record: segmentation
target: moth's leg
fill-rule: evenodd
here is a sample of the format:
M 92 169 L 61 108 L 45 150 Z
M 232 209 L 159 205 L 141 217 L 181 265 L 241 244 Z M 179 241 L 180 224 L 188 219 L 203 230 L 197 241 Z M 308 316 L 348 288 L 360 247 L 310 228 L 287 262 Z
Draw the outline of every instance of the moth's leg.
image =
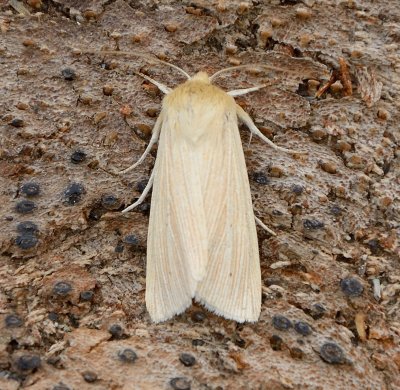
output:
M 276 236 L 276 233 L 272 230 L 267 227 L 260 219 L 255 216 L 254 217 L 257 224 L 258 224 L 265 230 L 269 233 L 274 236 Z
M 249 115 L 238 105 L 236 105 L 237 113 L 237 114 L 239 118 L 249 129 L 252 133 L 256 135 L 272 147 L 277 150 L 289 153 L 302 154 L 307 154 L 307 152 L 301 152 L 289 149 L 284 148 L 276 145 L 270 140 L 260 132 L 260 131 L 253 122 Z
M 260 85 L 254 87 L 243 89 L 234 90 L 227 92 L 227 94 L 234 97 L 239 96 L 252 92 L 259 90 L 266 87 L 266 85 Z
M 137 201 L 129 206 L 123 210 L 122 209 L 122 213 L 125 213 L 131 210 L 141 204 L 144 200 L 151 189 L 154 181 L 154 173 L 155 169 L 153 167 L 153 170 L 151 174 L 148 182 L 145 188 L 140 196 Z
M 161 128 L 162 122 L 162 112 L 157 119 L 153 129 L 152 136 L 149 143 L 144 152 L 137 162 L 132 165 L 124 170 L 117 173 L 120 174 L 124 174 L 132 170 L 138 166 L 144 160 L 151 150 L 154 145 L 158 140 Z
M 136 74 L 140 76 L 158 87 L 163 93 L 167 94 L 171 92 L 171 88 L 168 87 L 161 83 L 160 83 L 153 79 L 139 72 L 133 72 Z

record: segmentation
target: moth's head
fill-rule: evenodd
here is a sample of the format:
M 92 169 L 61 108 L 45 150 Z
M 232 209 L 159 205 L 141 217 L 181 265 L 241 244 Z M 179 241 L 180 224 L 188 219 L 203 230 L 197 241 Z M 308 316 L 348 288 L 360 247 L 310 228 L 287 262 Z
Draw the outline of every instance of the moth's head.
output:
M 202 71 L 201 71 L 197 73 L 191 78 L 191 80 L 196 81 L 204 82 L 205 83 L 210 84 L 210 79 L 207 73 Z

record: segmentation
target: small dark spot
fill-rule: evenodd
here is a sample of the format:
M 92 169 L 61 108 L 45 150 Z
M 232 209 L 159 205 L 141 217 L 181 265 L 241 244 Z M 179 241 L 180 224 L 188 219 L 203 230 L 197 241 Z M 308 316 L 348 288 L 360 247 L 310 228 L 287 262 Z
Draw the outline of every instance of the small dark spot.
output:
M 30 197 L 37 196 L 40 192 L 40 187 L 38 183 L 34 182 L 29 182 L 24 184 L 23 184 L 21 188 L 21 192 L 26 196 Z
M 109 210 L 114 210 L 119 208 L 120 204 L 120 202 L 118 198 L 114 195 L 110 194 L 105 194 L 107 195 L 103 195 L 101 199 L 101 203 L 103 207 Z
M 87 157 L 85 152 L 83 151 L 78 150 L 73 152 L 70 158 L 71 162 L 75 164 L 78 164 L 85 161 Z
M 124 334 L 124 330 L 122 326 L 119 324 L 114 324 L 110 326 L 108 330 L 110 334 L 111 334 L 113 339 L 119 339 L 123 338 Z
M 196 362 L 196 360 L 194 356 L 188 353 L 181 353 L 179 357 L 180 362 L 184 365 L 184 366 L 189 367 L 193 366 Z
M 382 248 L 378 240 L 376 239 L 370 239 L 367 244 L 370 249 L 373 255 L 374 254 L 378 254 L 382 249 Z
M 14 118 L 10 123 L 10 125 L 14 127 L 19 128 L 23 127 L 25 124 L 24 120 L 23 120 L 19 118 Z
M 265 283 L 267 287 L 271 286 L 272 285 L 282 285 L 282 280 L 280 278 L 276 277 L 269 277 L 265 279 Z
M 118 352 L 118 356 L 120 360 L 126 362 L 130 363 L 134 363 L 135 362 L 137 358 L 137 354 L 131 349 L 130 348 L 126 348 Z
M 5 321 L 5 326 L 8 328 L 17 328 L 22 326 L 23 325 L 23 321 L 18 315 L 14 314 L 10 314 L 6 316 Z
M 73 183 L 65 190 L 64 195 L 66 202 L 70 205 L 74 205 L 78 203 L 81 199 L 82 193 L 83 195 L 85 191 L 84 186 L 78 183 Z
M 72 287 L 70 283 L 64 281 L 60 281 L 55 284 L 53 288 L 53 293 L 54 293 L 60 296 L 64 296 L 70 293 L 72 289 Z
M 104 213 L 104 211 L 102 208 L 96 207 L 92 209 L 91 209 L 89 213 L 88 218 L 93 221 L 99 221 Z
M 84 301 L 88 301 L 92 300 L 93 296 L 94 296 L 94 292 L 89 290 L 85 291 L 82 291 L 80 294 L 80 299 Z
M 279 210 L 275 209 L 273 210 L 272 211 L 272 215 L 277 216 L 282 216 L 283 214 L 283 212 Z
M 124 249 L 124 245 L 120 242 L 116 245 L 115 250 L 115 252 L 118 253 L 122 253 Z
M 53 386 L 52 390 L 70 390 L 72 389 L 68 386 L 62 383 L 60 383 L 58 384 L 54 386 Z
M 33 235 L 37 233 L 39 230 L 36 224 L 30 221 L 24 221 L 26 222 L 22 222 L 17 225 L 17 232 L 21 233 L 22 234 L 29 234 Z
M 312 330 L 310 326 L 306 323 L 302 321 L 296 321 L 294 325 L 294 328 L 296 332 L 304 336 L 310 335 L 312 332 Z
M 68 318 L 71 326 L 75 328 L 79 328 L 79 319 L 76 315 L 72 313 L 68 313 Z
M 294 184 L 291 189 L 293 193 L 296 193 L 294 194 L 299 195 L 303 193 L 304 189 L 304 187 L 300 185 L 296 184 Z
M 18 358 L 16 362 L 16 367 L 21 371 L 33 371 L 39 368 L 41 364 L 41 360 L 39 356 L 35 355 L 23 355 Z
M 38 242 L 38 238 L 31 234 L 23 234 L 16 237 L 15 241 L 16 245 L 21 249 L 23 250 L 27 250 L 32 248 L 36 246 Z
M 16 204 L 16 210 L 18 213 L 25 214 L 30 213 L 36 208 L 35 203 L 29 200 L 22 200 Z
M 182 377 L 178 377 L 170 380 L 170 384 L 173 389 L 176 390 L 190 390 L 191 388 L 191 382 L 186 378 Z
M 205 343 L 205 341 L 200 339 L 193 339 L 192 341 L 192 345 L 195 346 L 203 346 Z
M 55 322 L 58 322 L 59 318 L 58 314 L 54 312 L 50 312 L 48 313 L 48 317 L 51 321 Z
M 320 355 L 322 359 L 326 362 L 330 364 L 342 364 L 345 362 L 344 353 L 341 347 L 340 348 L 337 344 L 330 342 L 323 344 L 320 350 Z
M 236 337 L 235 340 L 235 345 L 236 345 L 241 348 L 245 348 L 246 344 L 246 341 L 240 337 Z
M 346 278 L 341 280 L 340 282 L 340 286 L 344 294 L 350 297 L 356 297 L 360 296 L 363 292 L 364 289 L 361 283 L 355 278 L 353 278 L 349 277 L 351 278 Z
M 324 228 L 324 226 L 325 226 L 323 222 L 316 220 L 311 220 L 307 219 L 303 221 L 303 225 L 305 229 L 310 230 L 315 230 Z
M 272 319 L 272 323 L 275 328 L 279 330 L 287 330 L 291 328 L 292 326 L 292 325 L 291 321 L 287 318 L 281 315 L 274 315 Z
M 219 52 L 223 50 L 223 46 L 219 39 L 218 39 L 214 36 L 210 36 L 212 37 L 208 38 L 207 43 L 210 47 L 215 49 Z
M 70 68 L 64 68 L 61 72 L 62 75 L 65 80 L 70 81 L 74 80 L 76 78 L 76 74 L 74 70 Z
M 266 185 L 270 183 L 270 181 L 268 177 L 262 172 L 254 172 L 252 178 L 255 182 L 261 185 Z
M 191 319 L 196 322 L 203 322 L 206 318 L 206 316 L 204 312 L 200 310 L 195 310 L 191 315 Z
M 270 342 L 271 348 L 275 351 L 283 350 L 282 349 L 283 344 L 283 340 L 280 336 L 276 335 L 272 335 L 270 338 Z
M 86 371 L 81 374 L 86 382 L 91 383 L 95 382 L 98 378 L 97 374 L 95 372 L 91 371 Z
M 326 309 L 322 304 L 318 303 L 317 303 L 313 305 L 307 313 L 308 314 L 315 320 L 319 319 L 323 317 L 326 311 Z
M 128 235 L 124 237 L 123 242 L 128 245 L 135 246 L 139 244 L 139 239 L 134 235 Z
M 302 350 L 301 349 L 297 347 L 292 347 L 294 348 L 290 348 L 290 354 L 292 358 L 297 359 L 302 359 L 304 354 Z
M 337 205 L 333 205 L 330 209 L 331 214 L 336 215 L 340 215 L 342 212 L 343 211 L 342 208 Z

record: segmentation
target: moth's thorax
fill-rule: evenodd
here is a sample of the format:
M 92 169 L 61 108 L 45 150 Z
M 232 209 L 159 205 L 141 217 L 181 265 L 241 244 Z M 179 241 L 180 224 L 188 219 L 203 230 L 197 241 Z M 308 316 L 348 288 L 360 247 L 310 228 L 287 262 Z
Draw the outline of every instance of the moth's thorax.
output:
M 169 128 L 176 132 L 176 136 L 181 136 L 195 143 L 200 141 L 209 136 L 217 134 L 225 130 L 232 125 L 237 124 L 236 109 L 236 104 L 233 98 L 220 88 L 211 84 L 206 73 L 200 72 L 191 79 L 180 85 L 167 95 L 163 102 L 163 106 L 164 116 L 169 123 Z

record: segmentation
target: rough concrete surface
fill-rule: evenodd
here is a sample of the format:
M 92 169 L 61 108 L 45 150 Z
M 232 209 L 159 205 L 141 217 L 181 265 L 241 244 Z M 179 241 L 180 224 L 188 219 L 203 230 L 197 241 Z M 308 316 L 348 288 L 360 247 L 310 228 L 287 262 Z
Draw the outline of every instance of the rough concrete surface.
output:
M 0 1 L 0 218 L 0 389 L 247 389 L 400 389 L 400 331 L 399 196 L 400 8 L 397 0 L 218 1 L 126 0 L 91 1 L 63 0 Z M 231 71 L 215 80 L 224 90 L 267 84 L 267 88 L 236 99 L 266 136 L 281 146 L 309 153 L 296 156 L 275 151 L 240 127 L 257 217 L 277 232 L 276 238 L 258 229 L 263 283 L 263 306 L 259 322 L 241 325 L 216 316 L 195 304 L 183 314 L 163 324 L 152 325 L 144 303 L 146 242 L 150 199 L 125 217 L 119 211 L 139 197 L 153 166 L 156 150 L 136 169 L 120 177 L 111 173 L 129 167 L 143 153 L 161 106 L 162 92 L 135 74 L 138 70 L 172 87 L 183 81 L 181 73 L 134 56 L 100 54 L 100 49 L 145 53 L 180 66 L 192 75 L 200 69 L 212 73 L 229 66 L 256 63 L 271 66 Z

